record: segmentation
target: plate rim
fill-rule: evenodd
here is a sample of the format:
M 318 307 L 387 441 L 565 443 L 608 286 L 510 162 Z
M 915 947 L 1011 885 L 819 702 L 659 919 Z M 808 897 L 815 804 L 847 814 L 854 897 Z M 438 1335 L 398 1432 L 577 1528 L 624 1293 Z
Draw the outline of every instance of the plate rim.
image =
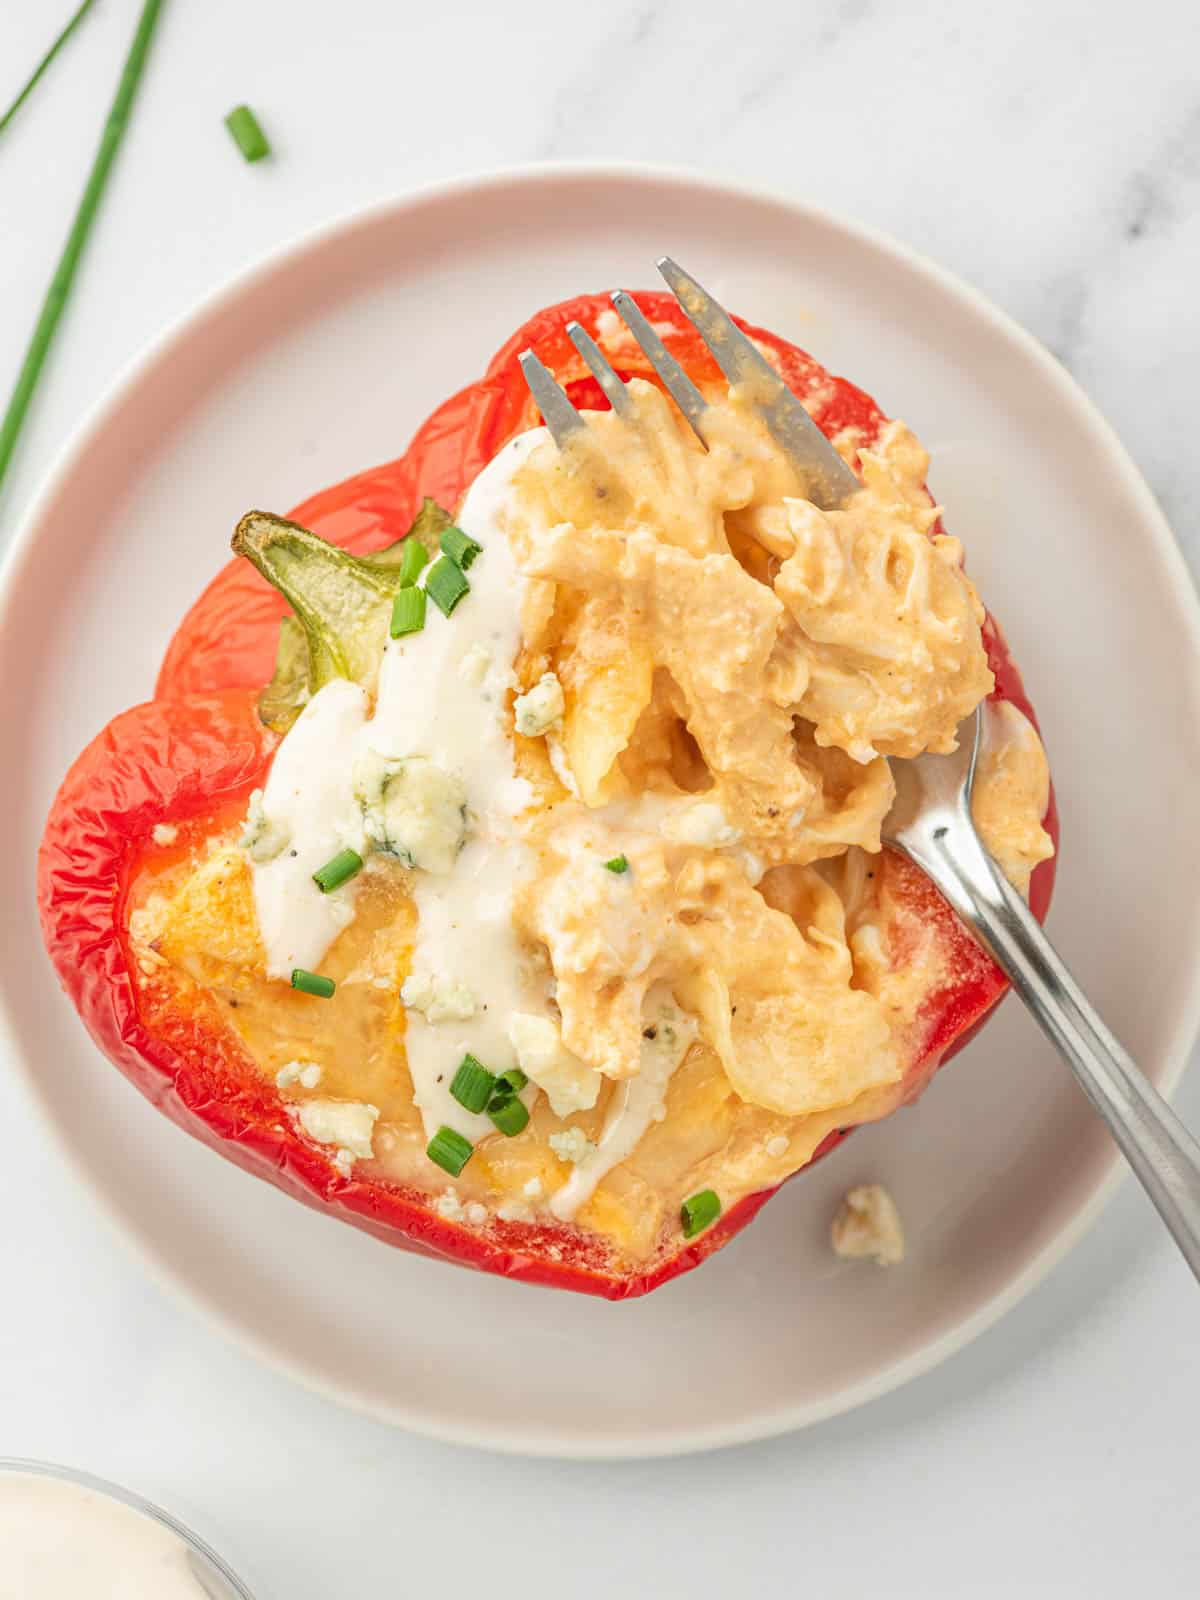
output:
M 5 624 L 42 519 L 113 410 L 193 331 L 302 255 L 319 250 L 357 229 L 369 230 L 406 211 L 479 192 L 584 181 L 674 186 L 721 201 L 751 201 L 832 230 L 919 273 L 1024 352 L 1065 405 L 1082 415 L 1136 503 L 1179 601 L 1179 617 L 1200 663 L 1200 596 L 1178 542 L 1153 491 L 1107 417 L 1075 378 L 1033 334 L 966 280 L 890 233 L 777 187 L 714 176 L 690 168 L 656 162 L 548 161 L 477 170 L 401 190 L 396 194 L 339 212 L 327 221 L 294 234 L 225 278 L 172 318 L 125 361 L 58 448 L 17 524 L 0 565 L 0 628 Z M 991 1328 L 1032 1291 L 1093 1227 L 1129 1171 L 1113 1145 L 1108 1149 L 1104 1174 L 1074 1215 L 1002 1291 L 918 1350 L 823 1398 L 751 1415 L 737 1423 L 708 1424 L 656 1434 L 567 1439 L 507 1426 L 459 1424 L 398 1404 L 383 1403 L 356 1385 L 331 1381 L 319 1369 L 280 1350 L 267 1338 L 233 1317 L 155 1253 L 76 1154 L 41 1091 L 36 1073 L 20 1047 L 5 984 L 0 984 L 0 1038 L 62 1163 L 155 1282 L 190 1306 L 202 1322 L 244 1351 L 326 1399 L 423 1437 L 508 1455 L 553 1459 L 612 1461 L 677 1457 L 779 1437 L 858 1408 L 929 1372 Z M 1200 961 L 1174 1023 L 1171 1049 L 1165 1053 L 1159 1087 L 1169 1097 L 1183 1076 L 1200 1027 Z

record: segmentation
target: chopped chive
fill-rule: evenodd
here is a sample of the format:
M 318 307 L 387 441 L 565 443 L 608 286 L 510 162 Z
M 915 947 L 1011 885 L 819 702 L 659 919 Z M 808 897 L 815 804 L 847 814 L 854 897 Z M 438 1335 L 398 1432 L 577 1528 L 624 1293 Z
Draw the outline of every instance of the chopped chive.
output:
M 48 289 L 0 427 L 0 480 L 2 484 L 68 297 L 118 149 L 124 134 L 162 6 L 162 0 L 146 0 L 122 71 L 118 87 L 102 133 L 100 143 L 63 251 Z
M 429 559 L 429 554 L 418 538 L 410 536 L 404 540 L 399 566 L 399 580 L 403 588 L 412 587 Z
M 270 154 L 270 145 L 253 111 L 243 104 L 231 111 L 224 119 L 225 124 L 246 161 L 250 163 L 260 160 Z
M 625 854 L 620 854 L 606 861 L 604 864 L 607 870 L 615 874 L 625 874 L 629 869 L 629 864 Z
M 389 631 L 392 638 L 399 638 L 422 630 L 425 624 L 426 608 L 426 592 L 422 589 L 410 586 L 401 588 L 395 595 Z
M 513 1067 L 497 1076 L 495 1084 L 495 1093 L 506 1097 L 518 1094 L 528 1083 L 527 1075 L 519 1068 Z
M 452 524 L 443 530 L 440 536 L 440 551 L 450 558 L 464 572 L 468 570 L 482 550 L 483 546 Z
M 721 1204 L 715 1192 L 709 1189 L 697 1193 L 685 1201 L 681 1208 L 681 1221 L 685 1237 L 692 1238 L 715 1222 L 721 1214 Z
M 426 1154 L 436 1164 L 451 1175 L 457 1177 L 470 1159 L 474 1151 L 474 1145 L 454 1129 L 443 1125 L 428 1144 Z
M 315 996 L 328 999 L 332 997 L 336 988 L 335 981 L 326 976 L 313 973 L 302 968 L 295 968 L 291 976 L 291 986 L 297 990 Z
M 336 854 L 329 862 L 312 874 L 313 880 L 323 893 L 329 893 L 341 886 L 360 872 L 363 866 L 363 858 L 354 849 L 346 848 Z
M 511 1137 L 521 1132 L 529 1122 L 530 1114 L 524 1103 L 514 1095 L 493 1095 L 487 1107 L 487 1114 L 496 1127 L 506 1136 Z
M 470 586 L 456 563 L 446 556 L 441 556 L 430 569 L 426 581 L 426 591 L 446 617 L 450 616 L 463 597 L 469 592 Z
M 0 118 L 0 135 L 4 132 L 61 50 L 94 4 L 96 0 L 84 0 L 77 9 L 43 57 L 14 100 Z
M 482 1112 L 491 1098 L 496 1081 L 495 1076 L 472 1055 L 468 1053 L 464 1057 L 453 1078 L 450 1087 L 451 1096 L 472 1113 Z

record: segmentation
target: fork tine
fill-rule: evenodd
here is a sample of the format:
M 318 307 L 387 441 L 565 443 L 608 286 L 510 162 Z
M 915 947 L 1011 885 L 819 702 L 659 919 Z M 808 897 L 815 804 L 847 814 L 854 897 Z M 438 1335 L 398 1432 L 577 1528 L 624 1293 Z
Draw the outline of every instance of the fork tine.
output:
M 837 508 L 862 485 L 774 369 L 712 296 L 668 256 L 656 262 L 659 270 L 714 357 L 730 384 L 742 384 L 748 388 L 754 407 L 775 440 L 805 477 L 809 496 L 822 509 Z
M 527 385 L 544 418 L 550 434 L 561 450 L 573 435 L 581 431 L 585 425 L 582 418 L 546 367 L 532 351 L 526 350 L 518 358 Z
M 625 290 L 611 293 L 612 302 L 656 373 L 699 439 L 704 442 L 702 421 L 706 408 L 706 403 L 701 393 L 668 350 L 632 297 Z
M 611 405 L 614 412 L 625 421 L 632 421 L 636 416 L 636 409 L 625 385 L 593 339 L 576 320 L 566 325 L 566 332 L 593 374 Z

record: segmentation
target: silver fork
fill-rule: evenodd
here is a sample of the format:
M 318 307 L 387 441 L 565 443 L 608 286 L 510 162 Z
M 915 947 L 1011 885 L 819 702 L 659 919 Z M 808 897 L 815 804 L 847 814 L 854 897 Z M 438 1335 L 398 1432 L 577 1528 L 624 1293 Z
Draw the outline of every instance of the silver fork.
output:
M 1091 1104 L 1098 1111 L 1162 1217 L 1196 1277 L 1200 1280 L 1200 1145 L 1133 1061 L 1090 1003 L 1019 894 L 1010 885 L 982 843 L 971 817 L 971 794 L 981 747 L 982 707 L 960 729 L 959 750 L 950 756 L 929 755 L 891 762 L 897 793 L 883 830 L 884 840 L 907 855 L 931 878 L 976 939 L 1003 970 L 1031 1014 L 1067 1062 Z
M 822 509 L 836 509 L 862 485 L 764 356 L 701 285 L 667 256 L 657 262 L 658 268 L 730 383 L 741 386 L 774 439 L 796 467 L 806 485 L 809 498 Z M 621 290 L 612 294 L 613 305 L 701 442 L 707 444 L 705 426 L 708 403 L 671 354 L 630 295 Z M 552 436 L 561 447 L 584 426 L 583 419 L 542 362 L 529 350 L 519 357 L 524 377 Z M 624 384 L 594 341 L 576 321 L 566 330 L 618 415 L 630 416 L 631 404 Z
M 1069 1066 L 1151 1198 L 1196 1277 L 1200 1280 L 1200 1146 L 1101 1020 L 1019 895 L 1013 890 L 982 843 L 971 817 L 971 797 L 983 729 L 982 708 L 962 727 L 957 753 L 891 762 L 898 792 L 884 829 L 884 841 L 910 857 L 935 883 L 973 936 L 991 956 Z M 656 264 L 731 385 L 740 385 L 773 437 L 806 481 L 812 500 L 823 509 L 837 509 L 861 484 L 762 354 L 699 283 L 666 256 Z M 611 295 L 614 306 L 702 444 L 708 405 L 627 292 Z M 528 350 L 519 357 L 527 385 L 560 449 L 587 424 L 542 362 Z M 587 331 L 574 321 L 566 330 L 617 414 L 630 417 L 633 407 L 625 385 Z

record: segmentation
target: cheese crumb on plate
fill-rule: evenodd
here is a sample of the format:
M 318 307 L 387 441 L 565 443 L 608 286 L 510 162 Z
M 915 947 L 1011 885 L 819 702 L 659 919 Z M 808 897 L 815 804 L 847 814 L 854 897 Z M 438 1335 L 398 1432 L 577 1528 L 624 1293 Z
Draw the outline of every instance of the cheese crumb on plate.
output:
M 853 1187 L 843 1199 L 831 1227 L 831 1240 L 835 1252 L 844 1259 L 871 1259 L 881 1266 L 900 1264 L 905 1258 L 905 1242 L 902 1222 L 894 1200 L 882 1185 L 871 1184 Z

